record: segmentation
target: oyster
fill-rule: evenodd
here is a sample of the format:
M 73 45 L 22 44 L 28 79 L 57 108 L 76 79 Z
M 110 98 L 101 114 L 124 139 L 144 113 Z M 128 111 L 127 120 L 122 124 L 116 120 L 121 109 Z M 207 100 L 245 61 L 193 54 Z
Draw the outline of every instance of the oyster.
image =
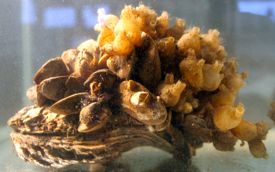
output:
M 12 140 L 19 157 L 25 160 L 45 167 L 53 167 L 60 168 L 68 165 L 80 163 L 104 163 L 114 159 L 124 152 L 138 146 L 154 146 L 171 153 L 175 150 L 171 143 L 157 134 L 150 132 L 143 126 L 138 123 L 129 121 L 131 121 L 130 117 L 122 113 L 120 114 L 116 114 L 115 120 L 116 124 L 112 123 L 106 124 L 109 118 L 110 110 L 97 103 L 92 103 L 81 110 L 79 118 L 77 115 L 66 115 L 53 112 L 48 108 L 44 108 L 32 106 L 24 108 L 18 112 L 15 116 L 10 119 L 8 123 L 15 131 L 11 135 Z M 101 117 L 93 117 L 86 121 L 86 115 L 101 115 Z M 126 125 L 123 121 L 125 120 L 129 122 Z M 101 126 L 104 130 L 98 130 Z M 189 155 L 189 151 L 184 154 Z M 90 120 L 93 122 L 86 122 Z

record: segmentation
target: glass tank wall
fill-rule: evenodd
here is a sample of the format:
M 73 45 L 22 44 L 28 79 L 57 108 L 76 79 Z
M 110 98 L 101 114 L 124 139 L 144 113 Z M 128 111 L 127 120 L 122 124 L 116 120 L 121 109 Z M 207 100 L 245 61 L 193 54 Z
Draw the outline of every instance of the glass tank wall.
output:
M 2 144 L 7 146 L 8 134 L 10 131 L 6 126 L 7 119 L 13 115 L 16 111 L 30 103 L 26 96 L 26 91 L 32 84 L 32 78 L 34 74 L 41 65 L 50 58 L 60 55 L 64 50 L 75 47 L 83 41 L 92 38 L 96 39 L 97 35 L 93 28 L 97 22 L 97 8 L 104 8 L 107 13 L 112 13 L 118 15 L 125 4 L 137 5 L 141 2 L 134 0 L 122 0 L 118 1 L 110 0 L 33 0 L 13 0 L 11 1 L 0 1 L 0 48 L 1 52 L 0 57 L 0 98 L 0 136 L 1 150 L 3 149 Z M 242 88 L 239 97 L 240 102 L 243 102 L 246 107 L 245 117 L 253 121 L 264 120 L 271 124 L 272 123 L 267 116 L 271 101 L 275 99 L 275 10 L 275 0 L 179 0 L 175 1 L 159 0 L 141 1 L 156 10 L 159 14 L 164 10 L 168 11 L 173 20 L 177 17 L 184 18 L 187 24 L 187 27 L 198 26 L 205 32 L 209 29 L 215 28 L 219 30 L 223 39 L 223 42 L 229 55 L 238 59 L 240 71 L 248 71 L 248 76 L 246 82 L 246 86 Z M 15 153 L 10 150 L 4 154 L 1 151 L 1 169 L 3 162 L 3 158 L 12 152 L 15 157 Z M 255 167 L 242 167 L 239 161 L 241 170 L 248 168 L 249 170 L 256 171 Z M 206 169 L 200 171 L 212 171 L 210 166 L 210 170 Z M 18 163 L 24 163 L 20 160 L 17 160 Z M 260 163 L 264 161 L 257 161 L 254 163 Z M 274 159 L 274 154 L 270 156 Z M 199 159 L 199 163 L 204 164 Z M 270 165 L 267 160 L 266 164 Z M 230 155 L 226 158 L 230 159 Z M 9 159 L 8 163 L 12 163 Z M 231 159 L 232 163 L 235 161 Z
M 65 50 L 76 46 L 84 40 L 91 38 L 96 38 L 97 34 L 93 29 L 97 21 L 97 8 L 104 8 L 107 13 L 111 13 L 118 14 L 125 4 L 139 5 L 139 1 L 123 1 L 115 2 L 110 0 L 102 1 L 81 0 L 76 2 L 71 0 L 61 1 L 27 0 L 15 1 L 5 1 L 1 2 L 1 52 L 0 75 L 2 80 L 0 89 L 1 99 L 1 126 L 5 125 L 5 121 L 19 108 L 29 103 L 25 95 L 26 89 L 31 85 L 34 72 L 49 58 L 60 55 Z M 255 120 L 265 118 L 269 104 L 273 97 L 275 83 L 275 79 L 272 75 L 274 70 L 273 66 L 275 59 L 274 55 L 275 27 L 275 1 L 270 0 L 258 1 L 240 0 L 222 1 L 218 0 L 172 1 L 143 1 L 143 3 L 149 5 L 159 13 L 164 10 L 168 11 L 173 18 L 179 17 L 186 19 L 187 27 L 196 26 L 200 26 L 205 33 L 208 29 L 215 28 L 220 30 L 223 41 L 229 55 L 238 58 L 241 71 L 248 71 L 247 85 L 241 91 L 240 99 L 247 107 L 246 116 Z

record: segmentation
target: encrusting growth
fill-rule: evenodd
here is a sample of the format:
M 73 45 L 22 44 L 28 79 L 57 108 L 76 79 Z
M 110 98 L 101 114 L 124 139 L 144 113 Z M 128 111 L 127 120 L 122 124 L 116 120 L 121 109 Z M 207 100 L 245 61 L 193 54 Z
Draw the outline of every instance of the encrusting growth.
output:
M 11 136 L 17 152 L 22 159 L 47 167 L 63 167 L 67 165 L 79 163 L 103 163 L 115 159 L 122 153 L 135 147 L 145 145 L 154 146 L 172 153 L 175 157 L 189 162 L 196 149 L 206 142 L 212 142 L 215 148 L 222 151 L 232 151 L 237 140 L 241 140 L 248 143 L 252 155 L 258 158 L 266 158 L 267 154 L 263 141 L 268 131 L 268 126 L 264 123 L 253 123 L 243 119 L 245 109 L 243 104 L 236 102 L 236 97 L 246 78 L 246 74 L 238 72 L 236 59 L 229 58 L 220 40 L 220 33 L 214 29 L 202 34 L 199 27 L 186 28 L 184 19 L 177 19 L 174 25 L 170 26 L 168 13 L 164 12 L 159 16 L 155 11 L 144 5 L 135 7 L 125 6 L 119 17 L 111 14 L 106 15 L 99 9 L 99 22 L 95 28 L 99 33 L 96 41 L 92 39 L 82 43 L 76 48 L 64 51 L 61 56 L 50 59 L 38 70 L 34 77 L 34 86 L 28 90 L 27 95 L 34 105 L 22 109 L 7 122 L 14 130 Z

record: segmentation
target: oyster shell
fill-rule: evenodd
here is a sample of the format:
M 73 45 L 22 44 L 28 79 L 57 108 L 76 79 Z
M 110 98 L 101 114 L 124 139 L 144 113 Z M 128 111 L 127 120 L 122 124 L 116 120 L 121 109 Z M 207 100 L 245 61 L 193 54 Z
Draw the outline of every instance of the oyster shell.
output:
M 114 159 L 121 155 L 121 153 L 138 146 L 153 146 L 169 152 L 173 152 L 173 147 L 166 141 L 157 135 L 142 129 L 122 128 L 120 129 L 115 129 L 107 133 L 91 135 L 83 137 L 69 136 L 70 137 L 50 136 L 45 136 L 25 135 L 15 132 L 11 133 L 11 137 L 18 155 L 23 159 L 36 164 L 46 167 L 53 167 L 60 168 L 68 165 L 82 163 L 103 163 Z M 98 139 L 103 138 L 105 139 Z
M 11 133 L 11 137 L 18 155 L 24 160 L 46 167 L 53 167 L 60 168 L 68 165 L 80 163 L 103 163 L 115 159 L 122 153 L 138 146 L 152 146 L 157 147 L 168 152 L 173 153 L 174 147 L 166 140 L 155 133 L 149 132 L 144 126 L 134 123 L 123 123 L 124 120 L 131 121 L 128 116 L 123 113 L 117 114 L 114 120 L 120 120 L 115 127 L 113 122 L 106 125 L 104 131 L 96 130 L 88 131 L 82 134 L 77 132 L 82 124 L 78 122 L 78 119 L 76 115 L 65 115 L 52 112 L 47 108 L 29 106 L 21 110 L 7 122 L 15 131 Z

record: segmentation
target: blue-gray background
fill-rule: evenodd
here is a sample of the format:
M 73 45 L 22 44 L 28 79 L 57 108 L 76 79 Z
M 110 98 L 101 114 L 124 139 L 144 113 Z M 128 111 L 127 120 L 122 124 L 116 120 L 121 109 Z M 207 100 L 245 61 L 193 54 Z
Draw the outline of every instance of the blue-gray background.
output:
M 10 1 L 0 1 L 0 103 L 0 126 L 5 125 L 6 120 L 20 108 L 29 103 L 26 99 L 25 92 L 32 82 L 32 77 L 35 71 L 49 58 L 59 56 L 63 50 L 76 46 L 82 41 L 91 38 L 96 38 L 96 32 L 92 30 L 97 21 L 96 16 L 96 12 L 98 8 L 104 8 L 108 12 L 118 14 L 125 4 L 131 4 L 136 5 L 140 3 L 139 1 L 122 0 L 118 1 L 108 0 L 105 1 L 95 0 L 12 0 Z M 172 18 L 180 17 L 185 19 L 188 27 L 196 25 L 201 27 L 204 32 L 211 28 L 217 28 L 220 30 L 223 42 L 230 56 L 237 57 L 239 62 L 241 71 L 248 71 L 249 75 L 246 86 L 242 90 L 239 99 L 246 105 L 246 117 L 253 120 L 266 119 L 267 110 L 272 99 L 274 99 L 275 78 L 273 74 L 275 70 L 275 0 L 180 0 L 176 1 L 156 0 L 142 1 L 159 12 L 166 10 L 170 13 Z
M 18 110 L 29 103 L 26 98 L 25 93 L 26 89 L 32 84 L 32 77 L 36 70 L 49 58 L 59 56 L 63 50 L 77 46 L 81 41 L 92 38 L 96 38 L 96 32 L 92 31 L 96 21 L 96 12 L 98 8 L 104 8 L 107 12 L 119 15 L 119 13 L 125 4 L 139 5 L 140 1 L 134 0 L 106 0 L 104 1 L 96 0 L 3 0 L 0 3 L 0 129 L 0 141 L 6 140 L 6 134 L 2 131 L 6 130 L 6 120 Z M 167 10 L 172 18 L 178 17 L 186 19 L 187 27 L 196 26 L 201 27 L 203 31 L 213 28 L 219 29 L 225 46 L 230 56 L 238 58 L 240 71 L 248 71 L 248 76 L 247 83 L 240 93 L 239 100 L 245 104 L 246 108 L 245 118 L 255 121 L 264 119 L 270 123 L 271 122 L 266 116 L 270 103 L 275 97 L 275 0 L 170 0 L 155 0 L 145 1 L 143 3 L 150 6 L 159 13 L 163 10 Z

